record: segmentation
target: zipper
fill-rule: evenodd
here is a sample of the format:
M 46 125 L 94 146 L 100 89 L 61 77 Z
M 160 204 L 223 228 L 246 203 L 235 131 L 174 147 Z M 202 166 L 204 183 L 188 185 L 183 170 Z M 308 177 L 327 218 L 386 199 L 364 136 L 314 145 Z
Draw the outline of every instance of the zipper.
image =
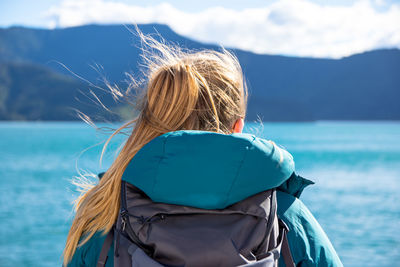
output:
M 121 225 L 122 223 L 122 228 L 121 226 L 122 231 L 125 231 L 126 225 L 126 220 L 124 216 L 122 219 Z
M 121 211 L 122 225 L 122 231 L 127 233 L 128 235 L 135 244 L 144 251 L 147 255 L 152 256 L 154 252 L 152 247 L 147 245 L 142 242 L 132 228 L 131 223 L 130 225 L 129 214 L 126 212 Z
M 121 228 L 120 232 L 125 232 L 136 245 L 144 251 L 147 255 L 152 256 L 154 252 L 152 247 L 146 245 L 141 241 L 132 228 L 129 217 L 130 215 L 127 209 L 126 196 L 126 185 L 125 181 L 121 181 L 121 209 L 120 214 L 122 222 L 121 223 Z M 144 222 L 144 217 L 132 216 L 139 220 L 143 225 Z

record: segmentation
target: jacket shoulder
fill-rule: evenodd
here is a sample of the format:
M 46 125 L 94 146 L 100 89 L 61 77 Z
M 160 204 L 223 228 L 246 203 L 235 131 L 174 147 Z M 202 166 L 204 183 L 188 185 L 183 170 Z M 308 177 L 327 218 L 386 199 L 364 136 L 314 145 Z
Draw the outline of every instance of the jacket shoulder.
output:
M 302 266 L 343 266 L 332 244 L 322 228 L 312 214 L 300 199 L 281 191 L 277 191 L 278 216 L 286 223 L 289 229 L 288 236 L 289 244 L 294 261 Z M 279 266 L 285 266 L 282 260 Z
M 100 232 L 96 232 L 88 241 L 77 248 L 72 258 L 67 267 L 74 267 L 93 266 L 97 265 L 98 258 L 104 242 L 106 237 L 106 233 Z M 109 251 L 108 255 L 108 259 L 106 263 L 106 267 L 113 267 L 113 257 L 114 245 L 112 245 Z

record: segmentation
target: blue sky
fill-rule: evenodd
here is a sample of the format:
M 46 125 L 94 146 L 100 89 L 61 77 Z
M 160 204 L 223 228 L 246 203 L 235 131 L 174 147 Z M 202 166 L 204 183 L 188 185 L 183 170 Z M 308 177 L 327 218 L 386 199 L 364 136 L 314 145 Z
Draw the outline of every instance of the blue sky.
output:
M 0 3 L 0 26 L 5 27 L 13 25 L 38 26 L 46 26 L 42 17 L 41 19 L 42 14 L 52 6 L 58 6 L 63 0 L 40 0 L 36 1 L 28 0 L 2 0 Z M 109 1 L 112 2 L 119 2 L 128 4 L 132 4 L 140 6 L 151 6 L 167 2 L 187 12 L 194 12 L 216 6 L 220 6 L 237 10 L 245 8 L 257 8 L 262 7 L 269 3 L 278 2 L 275 0 L 221 0 L 217 1 L 213 0 L 208 0 L 196 1 L 194 5 L 194 1 L 180 0 L 164 1 L 166 0 L 148 0 L 144 1 L 132 0 Z M 322 0 L 313 0 L 312 2 L 325 6 L 349 6 L 356 2 L 356 0 L 336 0 L 332 1 Z M 399 0 L 389 0 L 385 1 L 372 1 L 375 9 L 381 11 L 385 10 L 393 4 L 400 2 Z
M 46 28 L 77 26 L 89 23 L 149 23 L 154 22 L 167 24 L 178 33 L 203 42 L 216 43 L 229 47 L 236 47 L 259 53 L 338 58 L 365 51 L 380 48 L 395 47 L 400 48 L 400 1 L 386 0 L 338 0 L 334 1 L 314 0 L 245 0 L 231 0 L 173 1 L 151 0 L 143 1 L 115 0 L 41 0 L 37 1 L 21 0 L 2 0 L 0 4 L 0 27 L 8 27 L 13 25 Z

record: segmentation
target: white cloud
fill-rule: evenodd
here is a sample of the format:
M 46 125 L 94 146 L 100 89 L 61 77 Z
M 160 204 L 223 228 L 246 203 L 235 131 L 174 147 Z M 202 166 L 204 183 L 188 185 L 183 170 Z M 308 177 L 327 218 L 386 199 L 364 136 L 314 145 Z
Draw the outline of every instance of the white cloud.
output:
M 371 1 L 361 0 L 349 6 L 324 6 L 314 3 L 309 0 L 284 0 L 265 5 L 263 8 L 247 8 L 239 11 L 223 7 L 214 7 L 192 13 L 182 11 L 167 3 L 160 4 L 155 6 L 140 6 L 102 0 L 65 0 L 58 6 L 52 7 L 46 12 L 46 16 L 49 20 L 49 27 L 66 27 L 93 23 L 165 23 L 178 33 L 203 42 L 219 43 L 227 47 L 234 47 L 261 53 L 294 55 L 298 56 L 329 57 L 337 58 L 372 49 L 387 47 L 400 47 L 400 4 L 393 4 L 384 11 L 377 11 Z

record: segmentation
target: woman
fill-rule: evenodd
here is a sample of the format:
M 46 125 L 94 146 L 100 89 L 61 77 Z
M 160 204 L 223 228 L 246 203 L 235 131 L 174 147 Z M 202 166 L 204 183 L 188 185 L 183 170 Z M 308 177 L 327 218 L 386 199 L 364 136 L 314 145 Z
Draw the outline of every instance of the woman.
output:
M 96 266 L 107 233 L 111 231 L 117 220 L 120 208 L 121 179 L 131 183 L 147 195 L 153 202 L 174 204 L 203 209 L 223 209 L 262 191 L 280 186 L 280 190 L 277 194 L 278 215 L 286 224 L 290 230 L 288 234 L 289 246 L 295 263 L 299 266 L 341 266 L 341 262 L 327 237 L 312 215 L 298 198 L 304 187 L 312 182 L 295 175 L 292 157 L 273 143 L 250 135 L 241 134 L 244 124 L 247 94 L 240 65 L 235 57 L 227 51 L 217 52 L 208 50 L 197 52 L 184 52 L 177 48 L 169 47 L 149 37 L 139 34 L 144 44 L 151 48 L 145 54 L 144 58 L 148 67 L 146 90 L 137 107 L 140 111 L 137 118 L 120 127 L 110 138 L 124 129 L 133 126 L 133 130 L 115 160 L 98 183 L 79 197 L 76 202 L 76 214 L 69 232 L 63 256 L 65 266 Z M 114 243 L 108 251 L 106 266 L 113 266 Z M 280 259 L 280 265 L 284 264 Z

